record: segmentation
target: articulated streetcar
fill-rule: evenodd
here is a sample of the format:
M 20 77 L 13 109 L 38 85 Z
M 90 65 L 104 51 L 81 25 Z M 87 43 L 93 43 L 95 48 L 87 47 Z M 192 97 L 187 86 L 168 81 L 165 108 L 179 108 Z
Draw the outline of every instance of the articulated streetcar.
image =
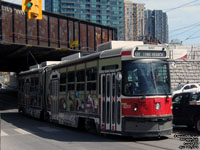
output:
M 19 76 L 19 111 L 27 115 L 57 123 L 74 127 L 84 127 L 87 129 L 95 128 L 99 133 L 121 135 L 137 137 L 148 137 L 169 135 L 172 131 L 172 101 L 170 87 L 169 65 L 167 61 L 168 57 L 168 52 L 165 47 L 154 45 L 145 45 L 141 42 L 111 41 L 98 47 L 99 52 L 81 57 L 80 53 L 65 57 L 60 61 L 46 62 L 31 68 L 27 71 L 21 72 Z

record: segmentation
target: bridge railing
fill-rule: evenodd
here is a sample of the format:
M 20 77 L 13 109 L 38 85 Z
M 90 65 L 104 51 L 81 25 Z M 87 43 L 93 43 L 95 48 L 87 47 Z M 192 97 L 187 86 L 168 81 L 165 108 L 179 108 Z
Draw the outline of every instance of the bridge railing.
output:
M 111 27 L 97 24 L 86 21 L 49 12 L 43 11 L 43 20 L 31 20 L 27 19 L 27 14 L 21 10 L 21 6 L 19 5 L 1 1 L 0 4 L 0 38 L 1 42 L 5 43 L 14 44 L 31 45 L 36 46 L 54 48 L 69 48 L 72 41 L 78 41 L 79 44 L 77 48 L 73 48 L 81 50 L 81 49 L 86 47 L 88 51 L 96 51 L 97 45 L 108 41 L 117 39 L 117 30 Z

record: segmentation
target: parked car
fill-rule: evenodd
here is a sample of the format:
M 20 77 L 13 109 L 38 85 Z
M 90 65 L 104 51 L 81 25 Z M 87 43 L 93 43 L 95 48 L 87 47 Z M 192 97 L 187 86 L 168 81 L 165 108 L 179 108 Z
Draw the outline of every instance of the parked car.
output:
M 176 125 L 186 125 L 189 127 L 193 127 L 194 125 L 196 129 L 199 133 L 200 131 L 200 92 L 185 92 L 183 93 L 175 94 L 172 100 L 173 104 L 173 123 Z
M 191 92 L 200 91 L 200 85 L 196 83 L 192 83 L 194 84 L 187 84 L 183 85 L 181 84 L 176 87 L 178 88 L 175 88 L 173 94 L 172 92 L 172 96 L 174 96 L 176 94 L 184 92 Z

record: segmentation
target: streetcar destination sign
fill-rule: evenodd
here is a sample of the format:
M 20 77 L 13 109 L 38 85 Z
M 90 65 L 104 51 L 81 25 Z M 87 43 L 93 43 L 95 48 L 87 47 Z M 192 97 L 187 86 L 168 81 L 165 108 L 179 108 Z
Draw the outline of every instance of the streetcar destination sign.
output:
M 135 57 L 166 57 L 166 51 L 135 51 L 134 54 Z

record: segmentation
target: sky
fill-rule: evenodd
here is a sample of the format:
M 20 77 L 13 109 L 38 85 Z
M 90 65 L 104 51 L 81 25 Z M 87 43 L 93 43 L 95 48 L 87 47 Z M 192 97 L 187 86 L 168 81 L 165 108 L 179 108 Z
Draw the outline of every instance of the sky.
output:
M 178 39 L 182 41 L 183 45 L 200 45 L 200 14 L 199 16 L 200 10 L 200 0 L 131 0 L 134 2 L 140 3 L 144 3 L 146 9 L 157 10 L 162 10 L 167 13 L 168 18 L 169 32 L 169 42 L 173 39 Z M 10 2 L 20 4 L 22 0 L 3 0 Z M 44 4 L 43 4 L 43 8 L 44 8 Z
M 145 7 L 146 9 L 157 10 L 162 10 L 167 13 L 168 18 L 169 32 L 169 42 L 173 39 L 178 39 L 183 42 L 184 45 L 200 45 L 200 14 L 199 16 L 200 10 L 200 0 L 133 0 L 134 2 L 141 3 L 145 3 Z

